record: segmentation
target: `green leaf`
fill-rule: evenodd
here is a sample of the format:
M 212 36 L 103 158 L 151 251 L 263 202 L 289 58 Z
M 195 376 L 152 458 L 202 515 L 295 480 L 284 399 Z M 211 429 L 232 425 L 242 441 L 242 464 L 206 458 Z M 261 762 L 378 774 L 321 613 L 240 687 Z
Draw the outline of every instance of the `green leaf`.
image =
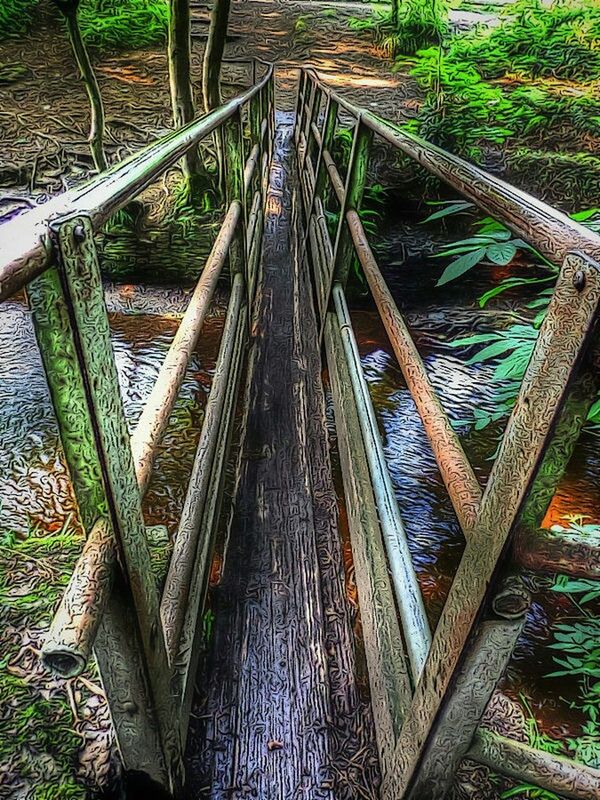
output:
M 505 242 L 492 245 L 487 248 L 486 255 L 493 263 L 500 265 L 507 265 L 515 256 L 517 252 L 517 247 L 511 242 Z
M 465 201 L 456 201 L 435 212 L 427 217 L 421 224 L 423 224 L 440 219 L 453 214 L 463 213 L 475 207 L 472 203 Z
M 498 356 L 506 352 L 514 349 L 515 345 L 513 342 L 503 339 L 487 346 L 470 358 L 466 363 L 468 365 L 481 362 Z
M 471 252 L 463 255 L 456 259 L 448 265 L 438 282 L 436 286 L 442 286 L 454 280 L 478 264 L 485 256 L 486 248 L 479 248 Z

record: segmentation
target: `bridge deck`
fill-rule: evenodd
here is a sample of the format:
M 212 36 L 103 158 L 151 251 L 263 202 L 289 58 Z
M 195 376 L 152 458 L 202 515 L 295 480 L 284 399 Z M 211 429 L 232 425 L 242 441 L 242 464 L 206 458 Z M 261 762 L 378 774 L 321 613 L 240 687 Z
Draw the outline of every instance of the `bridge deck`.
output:
M 331 476 L 315 319 L 297 242 L 299 221 L 290 124 L 278 125 L 276 151 L 270 177 L 261 274 L 251 340 L 250 368 L 240 474 L 235 500 L 235 511 L 222 579 L 217 595 L 216 621 L 210 662 L 203 734 L 193 730 L 188 751 L 203 777 L 192 794 L 214 798 L 258 797 L 262 800 L 289 800 L 293 798 L 376 797 L 377 765 L 370 712 L 358 692 L 354 659 L 353 634 L 345 590 L 335 497 Z

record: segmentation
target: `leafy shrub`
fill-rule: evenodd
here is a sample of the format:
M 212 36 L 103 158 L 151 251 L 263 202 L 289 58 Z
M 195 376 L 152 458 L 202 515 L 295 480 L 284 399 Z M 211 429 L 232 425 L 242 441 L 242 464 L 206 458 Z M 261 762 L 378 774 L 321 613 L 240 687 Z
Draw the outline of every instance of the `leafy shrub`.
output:
M 39 0 L 3 0 L 0 3 L 0 38 L 5 38 L 16 37 L 23 34 L 28 28 L 32 12 Z
M 84 0 L 80 8 L 79 15 L 82 31 L 86 43 L 100 49 L 111 49 L 126 48 L 137 49 L 163 42 L 166 38 L 169 10 L 166 0 L 112 0 L 108 2 L 104 0 Z
M 383 12 L 375 11 L 371 18 L 351 18 L 348 25 L 355 30 L 374 30 L 379 44 L 393 57 L 397 54 L 412 55 L 425 45 L 441 41 L 448 28 L 447 19 L 447 0 L 398 0 L 396 12 Z
M 448 54 L 451 60 L 476 65 L 484 77 L 497 78 L 509 72 L 519 72 L 534 77 L 545 77 L 550 76 L 568 79 L 582 80 L 600 76 L 600 17 L 597 0 L 557 0 L 549 6 L 538 0 L 520 0 L 506 8 L 510 17 L 497 27 L 489 29 L 479 29 L 454 39 Z

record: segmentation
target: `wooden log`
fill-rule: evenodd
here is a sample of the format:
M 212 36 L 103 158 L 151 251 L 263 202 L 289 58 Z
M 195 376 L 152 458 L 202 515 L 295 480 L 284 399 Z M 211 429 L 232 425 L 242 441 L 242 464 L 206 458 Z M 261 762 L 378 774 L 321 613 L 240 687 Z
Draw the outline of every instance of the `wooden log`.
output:
M 441 713 L 434 733 L 428 742 L 418 774 L 406 795 L 406 800 L 443 800 L 453 783 L 456 770 L 468 750 L 489 701 L 507 667 L 517 641 L 523 629 L 530 602 L 530 597 L 519 578 L 511 577 L 505 583 L 494 599 L 492 606 L 495 618 L 487 619 L 478 626 L 469 645 L 468 653 L 456 675 L 453 690 Z
M 239 201 L 233 201 L 230 206 L 202 273 L 171 345 L 162 365 L 153 388 L 131 438 L 131 446 L 140 494 L 144 494 L 150 480 L 155 453 L 167 426 L 191 357 L 195 349 L 220 275 L 240 218 L 241 208 Z
M 411 687 L 406 656 L 398 623 L 381 534 L 353 392 L 336 316 L 330 312 L 326 319 L 324 340 L 334 405 L 336 427 L 361 614 L 363 634 L 371 691 L 371 698 L 382 770 L 385 775 L 394 769 L 394 752 L 395 744 L 411 701 Z
M 513 555 L 517 563 L 524 568 L 539 573 L 559 573 L 591 580 L 600 580 L 600 542 L 588 536 L 569 531 L 558 531 L 543 529 L 529 529 L 522 525 L 516 532 L 513 548 Z
M 82 550 L 42 647 L 42 659 L 46 667 L 65 678 L 73 677 L 82 673 L 91 654 L 93 644 L 112 589 L 116 556 L 116 545 L 111 525 L 106 518 L 100 518 L 92 528 Z
M 507 551 L 519 518 L 532 518 L 528 511 L 529 497 L 537 514 L 542 510 L 536 488 L 537 478 L 541 476 L 541 496 L 548 496 L 548 474 L 556 478 L 567 465 L 597 391 L 596 345 L 592 345 L 600 299 L 600 267 L 581 255 L 572 255 L 565 260 L 533 353 L 482 499 L 478 520 L 472 531 L 435 633 L 429 657 L 396 749 L 396 767 L 385 789 L 392 797 L 402 797 L 411 781 L 416 778 L 426 743 L 434 731 L 441 710 L 449 697 L 457 670 L 468 653 L 469 636 L 487 599 L 501 558 Z
M 335 282 L 332 294 L 358 416 L 359 423 L 379 517 L 380 526 L 392 579 L 396 603 L 402 623 L 402 630 L 411 667 L 411 673 L 414 685 L 418 681 L 431 645 L 431 634 L 419 585 L 414 569 L 406 535 L 386 462 L 374 409 L 362 370 L 360 357 L 342 287 Z
M 434 390 L 416 346 L 379 269 L 358 214 L 351 210 L 348 214 L 348 224 L 357 255 L 407 385 L 419 413 L 458 519 L 467 537 L 478 514 L 482 492 L 476 477 L 445 411 Z
M 600 795 L 600 771 L 562 756 L 535 749 L 523 743 L 506 738 L 481 726 L 475 734 L 473 741 L 465 756 L 517 781 L 534 785 L 565 798 L 576 800 L 596 800 Z

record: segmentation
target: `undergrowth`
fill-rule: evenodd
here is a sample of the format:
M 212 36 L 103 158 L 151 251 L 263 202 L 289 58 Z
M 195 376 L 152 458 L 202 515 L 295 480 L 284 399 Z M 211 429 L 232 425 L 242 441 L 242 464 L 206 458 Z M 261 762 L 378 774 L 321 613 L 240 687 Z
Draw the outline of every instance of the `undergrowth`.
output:
M 81 781 L 76 779 L 75 757 L 82 743 L 73 726 L 73 714 L 65 691 L 49 676 L 40 679 L 37 675 L 42 674 L 37 651 L 40 631 L 47 627 L 59 597 L 66 585 L 81 547 L 81 536 L 72 528 L 67 520 L 60 530 L 50 533 L 36 526 L 24 537 L 7 531 L 0 535 L 0 605 L 2 609 L 3 624 L 0 639 L 2 658 L 0 662 L 0 720 L 2 731 L 0 738 L 0 796 L 12 796 L 15 780 L 20 786 L 20 796 L 37 800 L 83 800 L 86 793 Z
M 597 164 L 591 163 L 600 135 L 600 100 L 597 80 L 600 76 L 600 12 L 596 0 L 557 0 L 549 6 L 537 0 L 519 0 L 508 5 L 501 23 L 494 27 L 480 26 L 471 31 L 450 37 L 442 45 L 419 50 L 412 64 L 411 74 L 425 94 L 425 101 L 417 118 L 409 123 L 409 129 L 439 145 L 479 163 L 483 163 L 485 152 L 525 139 L 536 148 L 565 150 L 578 160 L 576 166 L 582 180 L 592 183 Z M 553 167 L 562 175 L 569 175 L 569 164 L 554 162 Z
M 168 21 L 169 10 L 167 0 L 82 0 L 78 14 L 83 36 L 87 44 L 100 50 L 121 49 L 138 49 L 165 41 Z M 4 0 L 0 5 L 0 38 L 21 36 L 35 23 L 36 8 L 41 0 Z
M 425 45 L 441 41 L 448 29 L 447 0 L 405 0 L 396 3 L 396 7 L 389 11 L 377 11 L 369 18 L 350 18 L 349 23 L 354 30 L 372 30 L 379 44 L 392 57 L 397 54 L 412 55 Z

